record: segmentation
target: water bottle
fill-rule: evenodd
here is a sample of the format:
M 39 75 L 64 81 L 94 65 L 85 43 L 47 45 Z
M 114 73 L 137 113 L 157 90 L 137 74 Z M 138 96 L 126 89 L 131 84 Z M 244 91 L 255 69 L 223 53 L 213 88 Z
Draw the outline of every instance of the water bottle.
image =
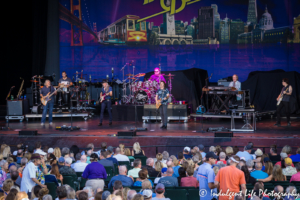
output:
M 148 98 L 148 104 L 151 104 L 151 100 L 152 99 Z
M 24 99 L 26 99 L 26 95 L 24 95 Z
M 12 94 L 11 96 L 11 100 L 13 101 L 14 100 L 14 96 Z

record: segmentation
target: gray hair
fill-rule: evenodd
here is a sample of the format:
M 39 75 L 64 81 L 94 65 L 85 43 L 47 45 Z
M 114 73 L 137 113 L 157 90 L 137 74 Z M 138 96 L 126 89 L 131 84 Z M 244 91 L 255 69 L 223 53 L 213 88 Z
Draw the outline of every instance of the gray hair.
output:
M 199 148 L 200 147 L 196 146 L 192 148 L 197 151 L 198 152 L 199 152 Z
M 65 158 L 65 163 L 68 164 L 72 164 L 72 158 L 68 157 L 69 158 Z
M 300 163 L 298 162 L 295 166 L 296 170 L 299 171 L 300 171 Z
M 297 194 L 297 190 L 295 186 L 288 186 L 286 189 L 286 193 L 289 195 L 290 194 Z
M 154 160 L 152 158 L 148 158 L 146 161 L 146 165 L 150 165 Z
M 67 191 L 67 199 L 75 199 L 75 190 L 71 187 L 66 187 Z
M 121 150 L 118 146 L 115 150 L 116 155 L 117 154 L 120 154 L 121 152 Z
M 9 189 L 12 190 L 10 189 L 15 189 L 19 192 L 20 192 L 20 188 L 18 186 L 14 185 Z
M 212 146 L 209 148 L 209 152 L 216 152 L 216 150 L 215 146 Z
M 1 162 L 0 160 L 0 167 L 1 167 L 6 163 L 8 162 L 6 160 L 2 160 Z
M 221 161 L 219 161 L 217 164 L 221 170 L 222 167 L 226 167 L 226 165 Z
M 252 168 L 254 165 L 254 161 L 250 159 L 246 161 L 246 165 L 248 168 Z
M 219 156 L 221 159 L 225 159 L 226 157 L 226 156 L 225 152 L 220 152 Z
M 125 172 L 127 169 L 126 165 L 123 165 L 119 166 L 119 174 L 124 173 L 125 173 Z
M 87 146 L 88 149 L 94 149 L 94 144 L 93 143 L 89 143 Z
M 24 157 L 21 159 L 21 165 L 26 165 L 28 163 L 28 159 Z
M 48 194 L 44 196 L 43 195 L 43 200 L 52 200 L 52 196 Z M 75 198 L 74 197 L 74 199 L 75 199 Z
M 135 195 L 136 194 L 137 194 L 136 190 L 129 190 L 127 194 L 127 200 L 132 200 Z
M 262 163 L 258 162 L 256 162 L 255 165 L 255 169 L 260 168 L 262 168 Z
M 89 198 L 92 197 L 93 197 L 93 192 L 92 187 L 87 186 L 82 189 L 84 190 L 88 190 L 88 194 L 87 192 Z
M 66 147 L 64 147 L 61 151 L 61 153 L 63 157 L 68 154 L 70 153 L 70 149 Z
M 163 155 L 163 159 L 166 160 L 169 158 L 169 153 L 166 151 L 165 151 L 161 154 Z
M 284 192 L 284 188 L 280 185 L 276 185 L 278 186 L 275 186 L 274 191 L 276 193 L 280 193 L 278 192 L 283 193 Z
M 282 149 L 281 153 L 282 152 L 289 154 L 293 151 L 292 150 L 290 146 L 289 145 L 285 145 Z

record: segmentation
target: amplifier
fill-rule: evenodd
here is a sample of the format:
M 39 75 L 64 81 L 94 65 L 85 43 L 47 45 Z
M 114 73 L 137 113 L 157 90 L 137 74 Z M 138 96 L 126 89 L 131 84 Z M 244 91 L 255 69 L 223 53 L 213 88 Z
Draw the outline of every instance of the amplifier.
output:
M 218 131 L 214 133 L 214 137 L 233 137 L 233 132 L 225 131 Z
M 7 103 L 7 115 L 10 116 L 19 116 L 23 115 L 23 100 L 8 100 Z
M 128 137 L 136 136 L 136 131 L 120 131 L 122 132 L 118 132 L 117 135 L 118 136 L 130 136 Z
M 188 104 L 176 105 L 170 105 L 170 103 L 167 107 L 167 113 L 168 117 L 175 116 L 187 117 L 188 116 L 187 109 Z M 144 107 L 144 116 L 156 116 L 156 113 L 158 117 L 159 115 L 160 117 L 159 110 L 156 109 L 156 105 L 154 104 L 145 104 Z
M 29 130 L 23 130 L 19 131 L 19 135 L 37 135 L 37 132 L 39 131 L 35 130 L 31 130 L 27 129 Z

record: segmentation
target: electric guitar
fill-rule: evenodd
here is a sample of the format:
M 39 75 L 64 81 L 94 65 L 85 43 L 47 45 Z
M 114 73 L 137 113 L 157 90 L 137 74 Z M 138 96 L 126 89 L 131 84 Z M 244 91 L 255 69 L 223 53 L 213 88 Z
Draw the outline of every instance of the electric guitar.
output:
M 45 96 L 41 97 L 40 100 L 43 105 L 46 106 L 49 101 L 52 100 L 49 98 L 57 92 L 58 91 L 62 89 L 60 88 L 57 89 L 57 90 L 50 94 L 50 92 Z
M 101 96 L 100 95 L 99 102 L 100 103 L 102 103 L 105 99 L 106 95 L 107 96 L 109 95 L 105 94 Z
M 159 98 L 156 102 L 156 109 L 160 109 L 158 108 L 163 104 L 161 103 L 167 102 L 167 100 L 163 100 L 162 97 L 160 100 Z M 164 92 L 163 90 L 163 95 L 161 96 L 164 96 Z
M 283 94 L 284 96 L 283 91 L 280 95 L 280 96 L 277 102 L 277 105 L 278 107 L 281 102 L 283 98 Z M 285 91 L 286 93 L 289 88 L 288 86 L 286 90 Z

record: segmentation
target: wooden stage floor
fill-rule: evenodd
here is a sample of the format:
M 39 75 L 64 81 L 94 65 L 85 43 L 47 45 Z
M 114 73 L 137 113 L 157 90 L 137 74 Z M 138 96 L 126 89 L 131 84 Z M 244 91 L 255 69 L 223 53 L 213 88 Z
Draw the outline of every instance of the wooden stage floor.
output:
M 134 142 L 138 141 L 143 146 L 149 146 L 148 149 L 154 156 L 157 151 L 164 149 L 164 146 L 175 146 L 167 148 L 171 151 L 178 151 L 184 146 L 194 146 L 202 143 L 206 146 L 216 145 L 227 146 L 245 146 L 250 140 L 257 146 L 268 146 L 271 144 L 277 144 L 278 147 L 288 145 L 296 147 L 300 145 L 300 118 L 293 118 L 291 127 L 286 127 L 286 122 L 283 118 L 282 127 L 275 127 L 275 119 L 266 119 L 257 122 L 257 131 L 253 132 L 234 132 L 234 137 L 230 138 L 215 138 L 213 132 L 209 132 L 201 133 L 202 125 L 199 121 L 195 122 L 191 120 L 187 123 L 170 123 L 167 130 L 160 129 L 161 123 L 138 123 L 136 127 L 144 127 L 148 129 L 147 131 L 137 132 L 137 137 L 116 137 L 117 131 L 125 131 L 135 127 L 135 122 L 129 121 L 114 121 L 112 126 L 109 126 L 107 120 L 103 121 L 103 126 L 98 127 L 99 117 L 94 117 L 86 121 L 74 118 L 73 121 L 73 126 L 79 126 L 80 130 L 70 132 L 57 130 L 54 127 L 66 125 L 70 127 L 70 119 L 62 118 L 54 118 L 53 125 L 49 125 L 48 122 L 42 127 L 39 120 L 32 120 L 20 122 L 14 121 L 10 121 L 10 126 L 11 130 L 0 130 L 0 139 L 1 143 L 16 144 L 20 142 L 28 143 L 33 143 L 40 139 L 45 145 L 62 147 L 76 144 L 80 147 L 84 148 L 88 143 L 92 142 L 99 147 L 101 142 L 104 141 L 113 146 L 118 146 L 121 142 L 128 146 L 132 146 Z M 230 119 L 209 119 L 203 121 L 203 129 L 205 130 L 210 127 L 219 127 L 230 128 Z M 18 136 L 19 130 L 24 130 L 27 129 L 34 129 L 38 130 L 38 136 Z M 236 129 L 243 126 L 243 120 L 236 120 Z M 5 122 L 1 120 L 1 126 L 5 126 Z

